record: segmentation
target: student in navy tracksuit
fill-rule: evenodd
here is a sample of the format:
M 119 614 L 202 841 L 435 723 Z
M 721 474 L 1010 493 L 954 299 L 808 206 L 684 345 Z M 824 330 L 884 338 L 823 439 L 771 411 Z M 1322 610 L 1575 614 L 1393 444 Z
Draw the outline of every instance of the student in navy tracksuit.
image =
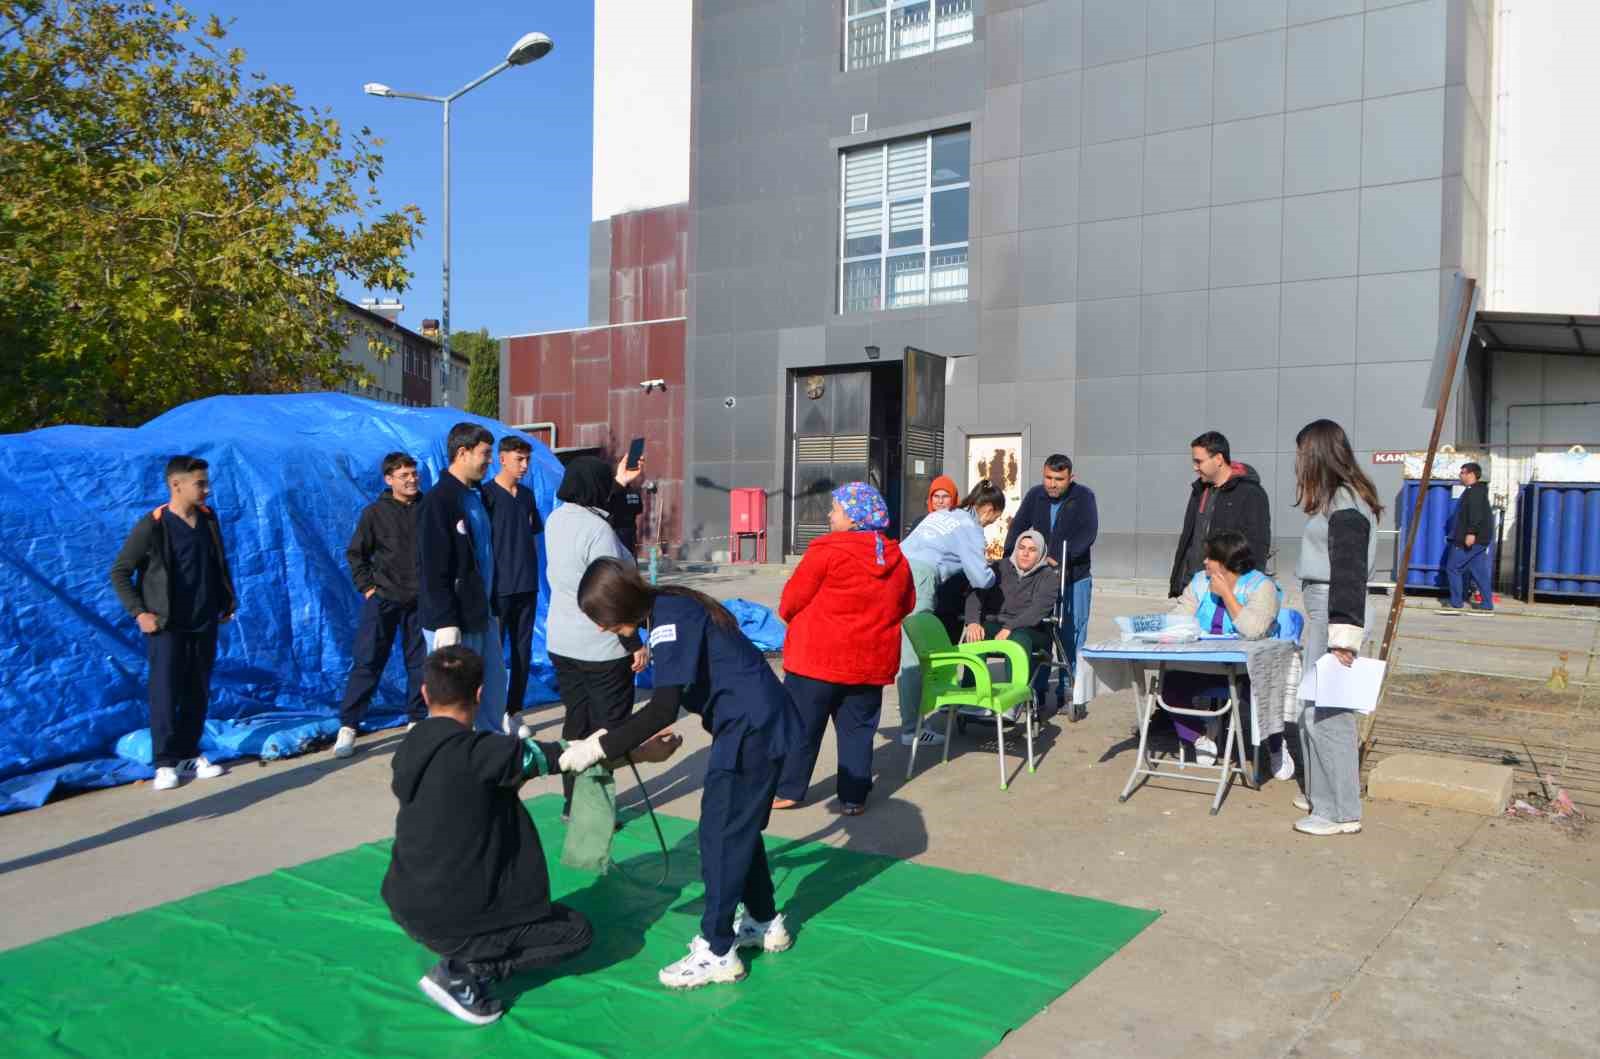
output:
M 169 459 L 165 472 L 171 498 L 136 523 L 110 570 L 110 580 L 121 604 L 143 633 L 148 653 L 152 760 L 156 770 L 153 790 L 177 788 L 183 775 L 204 779 L 222 776 L 225 771 L 199 752 L 208 707 L 210 680 L 217 651 L 218 625 L 232 619 L 237 605 L 218 520 L 206 503 L 210 487 L 207 461 L 190 455 Z
M 688 956 L 662 969 L 658 979 L 669 988 L 682 989 L 742 979 L 746 972 L 737 948 L 754 946 L 773 953 L 789 948 L 791 940 L 775 904 L 773 884 L 762 841 L 785 753 L 802 738 L 803 722 L 793 702 L 758 649 L 745 638 L 731 614 L 712 598 L 679 586 L 648 586 L 632 565 L 613 557 L 594 560 L 579 583 L 578 600 L 583 613 L 606 632 L 628 637 L 647 624 L 656 688 L 651 701 L 612 732 L 600 731 L 570 745 L 558 761 L 563 771 L 580 772 L 601 760 L 620 758 L 671 724 L 680 707 L 699 715 L 712 740 L 702 799 L 699 835 L 706 898 L 700 933 L 690 944 Z M 742 899 L 745 911 L 735 922 L 735 911 Z
M 519 436 L 507 435 L 499 441 L 500 470 L 482 489 L 492 527 L 493 571 L 495 607 L 504 639 L 510 642 L 511 662 L 502 729 L 507 735 L 515 730 L 515 717 L 522 711 L 531 666 L 532 642 L 540 581 L 539 572 L 538 537 L 543 533 L 543 522 L 530 489 L 520 484 L 528 470 L 532 446 Z

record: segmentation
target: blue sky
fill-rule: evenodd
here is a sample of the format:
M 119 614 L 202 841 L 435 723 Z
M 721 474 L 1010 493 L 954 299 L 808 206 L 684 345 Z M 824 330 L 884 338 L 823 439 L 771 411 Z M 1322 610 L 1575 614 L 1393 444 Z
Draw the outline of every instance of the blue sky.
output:
M 540 3 L 469 0 L 455 4 L 409 0 L 355 4 L 342 0 L 187 0 L 191 10 L 233 20 L 228 41 L 248 51 L 248 67 L 295 88 L 302 105 L 328 107 L 350 131 L 365 125 L 383 139 L 384 174 L 379 187 L 386 208 L 416 203 L 428 221 L 411 257 L 414 284 L 401 296 L 407 326 L 439 315 L 441 246 L 441 106 L 365 96 L 360 86 L 374 80 L 400 90 L 444 95 L 496 65 L 521 33 L 538 29 L 554 38 L 555 50 L 534 65 L 507 70 L 452 105 L 452 331 L 487 327 L 494 336 L 583 325 L 587 319 L 587 237 L 591 197 L 593 3 L 570 0 Z M 366 292 L 350 288 L 345 294 L 355 300 Z

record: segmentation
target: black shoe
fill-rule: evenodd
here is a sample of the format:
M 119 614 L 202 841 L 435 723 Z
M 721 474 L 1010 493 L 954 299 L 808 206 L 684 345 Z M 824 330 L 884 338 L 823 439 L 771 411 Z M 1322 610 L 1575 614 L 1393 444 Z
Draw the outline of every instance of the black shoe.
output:
M 505 1013 L 502 1003 L 489 995 L 486 981 L 469 974 L 456 974 L 447 967 L 446 961 L 440 960 L 418 983 L 423 992 L 441 1008 L 463 1021 L 476 1025 L 488 1025 L 498 1020 Z

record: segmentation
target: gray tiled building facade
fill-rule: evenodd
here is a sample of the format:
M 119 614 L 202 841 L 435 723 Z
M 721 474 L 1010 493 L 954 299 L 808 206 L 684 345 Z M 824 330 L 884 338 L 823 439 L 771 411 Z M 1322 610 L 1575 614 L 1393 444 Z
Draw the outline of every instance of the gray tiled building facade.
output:
M 795 369 L 862 363 L 864 346 L 877 346 L 887 362 L 909 345 L 951 358 L 946 395 L 946 468 L 960 480 L 967 436 L 1020 433 L 1030 481 L 1049 452 L 1066 451 L 1099 497 L 1101 536 L 1094 563 L 1101 576 L 1166 576 L 1189 482 L 1188 440 L 1209 427 L 1226 432 L 1238 457 L 1256 466 L 1272 498 L 1280 570 L 1290 564 L 1302 520 L 1293 509 L 1293 435 L 1320 415 L 1343 422 L 1360 453 L 1425 446 L 1431 415 L 1420 407 L 1453 270 L 1484 276 L 1491 62 L 1488 0 L 933 0 L 934 12 L 970 10 L 971 42 L 848 70 L 846 10 L 879 8 L 878 0 L 700 0 L 695 6 L 688 344 L 687 537 L 710 538 L 725 532 L 728 487 L 768 489 L 771 539 L 784 540 L 788 374 Z M 966 301 L 841 313 L 842 154 L 859 147 L 957 129 L 971 129 Z M 1371 468 L 1389 498 L 1400 484 L 1393 468 Z M 698 556 L 727 547 L 709 540 L 686 550 Z

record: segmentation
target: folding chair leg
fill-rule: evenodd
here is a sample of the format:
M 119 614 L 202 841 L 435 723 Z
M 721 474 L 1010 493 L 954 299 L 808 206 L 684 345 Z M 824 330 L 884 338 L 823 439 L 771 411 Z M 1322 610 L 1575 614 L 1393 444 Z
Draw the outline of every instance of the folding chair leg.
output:
M 1006 775 L 1003 720 L 1000 711 L 994 711 L 994 717 L 997 728 L 997 735 L 998 741 L 997 754 L 999 763 L 1000 783 L 1000 788 L 1005 791 L 1008 787 Z

